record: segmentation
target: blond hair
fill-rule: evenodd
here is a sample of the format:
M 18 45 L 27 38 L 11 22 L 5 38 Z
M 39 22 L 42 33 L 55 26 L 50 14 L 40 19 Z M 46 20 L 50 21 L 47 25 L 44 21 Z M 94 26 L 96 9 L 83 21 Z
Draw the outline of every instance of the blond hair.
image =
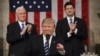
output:
M 55 23 L 54 19 L 50 18 L 45 18 L 44 20 L 43 18 L 42 25 L 45 23 L 52 24 L 54 24 L 55 27 Z

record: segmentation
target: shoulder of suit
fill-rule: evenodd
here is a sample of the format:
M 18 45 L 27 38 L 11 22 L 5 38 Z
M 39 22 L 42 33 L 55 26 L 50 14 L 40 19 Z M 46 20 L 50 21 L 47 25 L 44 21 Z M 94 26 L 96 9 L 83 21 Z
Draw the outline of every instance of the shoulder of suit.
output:
M 44 38 L 43 37 L 42 35 L 37 35 L 33 38 L 35 42 L 36 41 L 40 41 Z
M 76 17 L 74 18 L 78 20 L 84 20 L 82 18 Z
M 34 39 L 40 38 L 43 36 L 41 35 L 33 35 L 35 36 L 31 36 L 31 38 L 36 38 Z
M 31 24 L 33 23 L 27 22 L 25 23 L 27 24 Z
M 18 22 L 14 22 L 7 25 L 10 26 L 16 26 L 14 25 L 18 24 Z
M 62 18 L 62 19 L 57 22 L 60 23 L 66 20 L 66 18 Z
M 54 38 L 55 40 L 59 38 L 55 36 L 53 36 L 53 40 Z
M 83 23 L 81 22 L 85 23 L 86 22 L 82 19 L 84 18 L 75 17 L 75 18 L 77 21 Z
M 38 35 L 32 35 L 32 37 L 31 35 L 29 39 L 33 41 L 33 40 L 37 40 L 38 39 Z

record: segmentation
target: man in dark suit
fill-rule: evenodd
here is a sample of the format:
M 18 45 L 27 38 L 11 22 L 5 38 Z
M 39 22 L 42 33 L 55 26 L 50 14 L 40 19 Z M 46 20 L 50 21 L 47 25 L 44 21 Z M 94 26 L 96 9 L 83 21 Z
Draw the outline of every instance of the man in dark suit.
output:
M 63 38 L 65 45 L 66 56 L 81 56 L 79 55 L 85 51 L 84 49 L 84 45 L 82 41 L 85 39 L 86 39 L 87 35 L 85 23 L 84 22 L 81 18 L 75 17 L 74 13 L 75 11 L 74 5 L 70 2 L 66 2 L 68 3 L 65 3 L 64 8 L 66 13 L 66 17 L 60 21 L 57 22 L 56 31 L 56 35 L 59 37 Z
M 24 7 L 22 5 L 20 8 L 19 6 L 16 10 L 16 13 L 18 21 L 8 25 L 7 28 L 7 41 L 9 45 L 9 51 L 8 56 L 23 56 L 24 54 L 26 43 L 27 42 L 28 42 L 29 37 L 33 35 L 36 35 L 37 34 L 36 31 L 35 25 L 32 24 L 25 21 L 26 19 L 26 11 Z
M 62 50 L 64 48 L 63 45 L 60 43 L 62 43 L 60 38 L 58 41 L 58 37 L 57 39 L 53 34 L 55 30 L 55 25 L 53 19 L 49 18 L 47 18 L 43 20 L 42 23 L 42 31 L 43 33 L 42 34 L 38 36 L 34 36 L 34 38 L 30 38 L 29 43 L 27 44 L 29 44 L 27 48 L 26 46 L 26 55 L 29 56 L 62 56 L 63 54 L 62 55 L 57 52 L 60 51 L 55 48 L 57 47 L 58 49 L 60 49 L 59 47 L 60 46 L 63 46 L 61 48 Z M 59 45 L 58 48 L 57 45 L 57 43 Z

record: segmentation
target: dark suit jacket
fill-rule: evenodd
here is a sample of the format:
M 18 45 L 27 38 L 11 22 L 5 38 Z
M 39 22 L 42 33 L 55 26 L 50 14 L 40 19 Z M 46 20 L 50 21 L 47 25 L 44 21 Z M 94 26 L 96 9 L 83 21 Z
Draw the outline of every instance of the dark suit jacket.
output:
M 31 37 L 31 39 L 30 39 L 26 49 L 26 53 L 25 51 L 26 55 L 27 56 L 45 56 L 44 49 L 43 39 L 43 35 L 38 35 L 40 36 Z M 49 51 L 50 55 L 51 56 L 62 56 L 57 52 L 56 47 L 56 43 L 58 42 L 56 38 L 57 37 L 53 37 L 51 42 L 50 51 L 49 49 L 50 53 Z
M 36 29 L 34 25 L 32 23 L 32 28 L 31 33 L 32 34 L 28 35 L 28 33 L 24 33 L 26 34 L 24 36 L 26 37 L 23 37 L 20 35 L 21 29 L 18 22 L 14 22 L 16 23 L 9 24 L 7 27 L 7 39 L 6 37 L 8 44 L 9 42 L 9 52 L 8 56 L 23 56 L 25 48 L 25 45 L 28 40 L 29 36 L 35 35 L 37 34 L 36 31 Z M 25 24 L 29 24 L 31 23 L 27 23 Z
M 75 17 L 75 21 L 77 21 L 77 27 L 78 31 L 76 35 L 74 32 L 70 38 L 68 38 L 67 33 L 67 31 L 68 33 L 70 29 L 69 26 L 67 19 L 67 18 L 62 19 L 64 20 L 58 21 L 56 28 L 56 34 L 59 38 L 60 35 L 61 39 L 62 37 L 65 43 L 65 46 L 66 52 L 68 56 L 79 56 L 80 54 L 80 53 L 84 52 L 84 45 L 82 41 L 82 40 L 86 39 L 87 35 L 86 28 L 84 21 L 82 19 Z

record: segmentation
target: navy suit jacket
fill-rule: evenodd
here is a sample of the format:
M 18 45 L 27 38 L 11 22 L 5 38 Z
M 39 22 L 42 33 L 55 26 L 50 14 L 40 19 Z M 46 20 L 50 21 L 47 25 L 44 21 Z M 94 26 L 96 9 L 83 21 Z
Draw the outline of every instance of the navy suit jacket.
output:
M 31 37 L 27 46 L 26 50 L 25 54 L 26 52 L 26 56 L 45 56 L 44 49 L 43 39 L 43 35 L 38 35 L 40 36 L 35 36 Z M 62 39 L 56 40 L 59 38 L 53 37 L 51 41 L 51 45 L 49 51 L 49 56 L 62 56 L 57 52 L 56 48 L 56 44 Z M 61 42 L 60 41 L 60 43 L 61 43 Z
M 8 25 L 7 28 L 7 38 L 6 36 L 7 41 L 9 44 L 9 51 L 8 56 L 23 56 L 24 54 L 26 43 L 27 42 L 28 42 L 29 37 L 33 35 L 36 35 L 37 34 L 36 30 L 35 25 L 32 24 L 32 27 L 31 34 L 30 35 L 27 33 L 26 32 L 24 36 L 26 37 L 23 37 L 20 35 L 21 29 L 18 22 L 14 22 L 14 23 Z M 31 24 L 31 23 L 26 22 L 28 23 L 25 24 Z
M 77 33 L 78 34 L 72 33 L 71 35 L 73 36 L 69 37 L 67 35 L 67 31 L 68 33 L 70 29 L 69 26 L 67 19 L 67 18 L 62 19 L 62 20 L 57 22 L 56 30 L 56 34 L 57 36 L 62 38 L 63 39 L 65 44 L 66 56 L 80 56 L 80 54 L 84 52 L 84 45 L 82 41 L 85 39 L 86 39 L 87 35 L 86 28 L 84 21 L 82 19 L 75 17 L 75 20 L 73 21 L 77 21 L 77 26 L 76 26 L 78 30 Z

